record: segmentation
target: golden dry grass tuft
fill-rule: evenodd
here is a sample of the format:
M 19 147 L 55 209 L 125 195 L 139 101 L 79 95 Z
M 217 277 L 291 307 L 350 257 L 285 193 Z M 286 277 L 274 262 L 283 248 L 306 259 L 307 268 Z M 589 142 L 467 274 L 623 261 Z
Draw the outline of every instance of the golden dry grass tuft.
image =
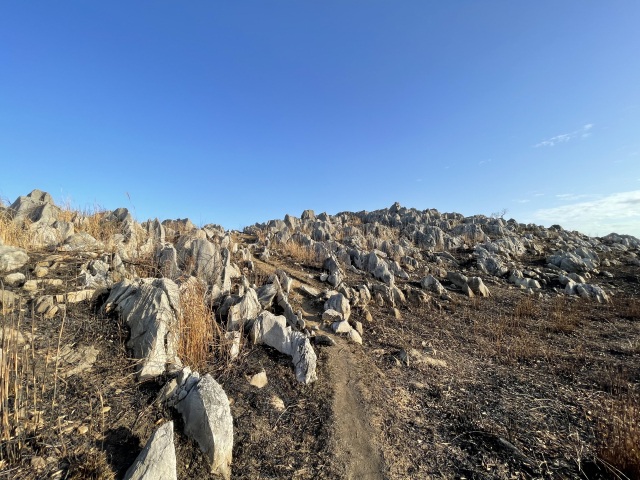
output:
M 282 246 L 282 253 L 291 258 L 295 262 L 305 265 L 312 266 L 316 266 L 318 262 L 315 251 L 310 247 L 304 246 L 292 240 L 290 240 Z
M 33 240 L 33 236 L 29 230 L 30 221 L 26 220 L 20 223 L 13 221 L 11 216 L 7 210 L 0 209 L 0 240 L 4 244 L 27 249 L 32 247 Z
M 217 358 L 226 358 L 228 342 L 225 338 L 224 331 L 216 321 L 213 311 L 206 298 L 207 288 L 205 284 L 194 278 L 192 278 L 181 287 L 181 308 L 182 312 L 179 323 L 179 347 L 178 354 L 183 361 L 195 369 L 203 370 Z
M 605 411 L 599 424 L 600 440 L 599 457 L 616 478 L 640 478 L 640 401 L 632 393 L 628 393 L 622 398 L 615 400 Z

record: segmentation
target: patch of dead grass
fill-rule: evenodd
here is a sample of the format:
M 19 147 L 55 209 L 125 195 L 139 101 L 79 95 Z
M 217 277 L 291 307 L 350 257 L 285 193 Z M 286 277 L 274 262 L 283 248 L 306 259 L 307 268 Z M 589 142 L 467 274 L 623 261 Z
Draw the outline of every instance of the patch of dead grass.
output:
M 600 434 L 599 457 L 603 462 L 606 468 L 617 478 L 640 478 L 640 402 L 636 396 L 629 393 L 623 397 L 615 400 L 604 409 L 598 428 Z

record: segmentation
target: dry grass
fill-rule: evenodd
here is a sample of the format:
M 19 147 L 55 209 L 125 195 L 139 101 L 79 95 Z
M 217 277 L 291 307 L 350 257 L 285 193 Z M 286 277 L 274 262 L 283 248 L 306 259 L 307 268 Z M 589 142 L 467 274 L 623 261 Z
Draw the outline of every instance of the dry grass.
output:
M 33 236 L 29 230 L 30 222 L 29 220 L 19 223 L 13 222 L 10 214 L 5 210 L 0 210 L 0 240 L 4 244 L 27 249 L 32 247 L 33 243 Z
M 282 246 L 282 253 L 291 258 L 295 262 L 309 266 L 317 266 L 319 263 L 317 259 L 315 251 L 312 248 L 301 245 L 293 240 L 290 240 Z
M 206 298 L 207 286 L 202 282 L 192 278 L 181 287 L 181 306 L 182 314 L 180 319 L 179 330 L 180 334 L 178 354 L 182 360 L 193 368 L 201 371 L 211 364 L 215 358 L 226 358 L 228 354 L 228 342 L 225 338 L 223 329 L 216 321 L 213 311 Z
M 564 296 L 561 295 L 554 298 L 551 304 L 548 317 L 549 321 L 548 330 L 553 333 L 569 333 L 574 332 L 579 325 L 580 321 L 578 313 L 573 303 Z
M 615 306 L 616 310 L 621 317 L 631 320 L 640 320 L 640 299 L 631 297 L 623 297 L 616 299 Z
M 603 413 L 602 418 L 607 420 L 599 421 L 600 440 L 599 457 L 616 478 L 640 478 L 640 403 L 635 395 L 630 392 L 622 398 L 615 400 Z

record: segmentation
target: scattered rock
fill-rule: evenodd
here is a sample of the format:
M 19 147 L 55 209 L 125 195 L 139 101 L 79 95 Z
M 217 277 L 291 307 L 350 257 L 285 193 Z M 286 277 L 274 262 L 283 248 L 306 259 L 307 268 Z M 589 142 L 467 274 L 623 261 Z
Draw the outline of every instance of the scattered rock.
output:
M 173 422 L 171 421 L 164 424 L 154 432 L 147 442 L 144 448 L 124 476 L 124 480 L 172 480 L 177 479 L 176 463 L 176 459 L 173 434 Z
M 265 311 L 260 314 L 254 323 L 251 331 L 250 336 L 254 344 L 264 344 L 270 346 L 283 353 L 291 356 L 295 367 L 296 377 L 298 381 L 306 384 L 311 383 L 317 379 L 316 368 L 316 355 L 310 344 L 308 337 L 299 332 L 292 331 L 287 324 L 285 316 L 277 316 Z
M 177 346 L 177 332 L 175 327 L 180 311 L 179 287 L 172 281 L 168 279 L 141 279 L 135 282 L 123 281 L 115 285 L 111 290 L 105 305 L 105 312 L 115 311 L 120 314 L 125 320 L 131 331 L 127 346 L 132 349 L 135 358 L 142 359 L 138 371 L 138 379 L 143 380 L 153 378 L 164 373 L 166 367 L 175 368 L 181 364 L 176 352 Z
M 259 389 L 260 389 L 267 385 L 268 383 L 266 372 L 264 370 L 252 376 L 249 381 L 250 385 L 251 385 Z
M 15 247 L 0 245 L 0 272 L 9 272 L 23 267 L 27 262 L 29 258 L 25 250 Z
M 191 386 L 184 398 L 176 404 L 176 409 L 182 416 L 184 423 L 184 431 L 186 435 L 194 439 L 198 444 L 210 466 L 213 474 L 219 475 L 228 480 L 231 475 L 232 452 L 233 446 L 233 422 L 228 398 L 221 386 L 208 374 Z
M 25 283 L 26 279 L 25 274 L 17 272 L 9 274 L 4 277 L 4 282 L 7 286 L 12 287 L 21 287 Z

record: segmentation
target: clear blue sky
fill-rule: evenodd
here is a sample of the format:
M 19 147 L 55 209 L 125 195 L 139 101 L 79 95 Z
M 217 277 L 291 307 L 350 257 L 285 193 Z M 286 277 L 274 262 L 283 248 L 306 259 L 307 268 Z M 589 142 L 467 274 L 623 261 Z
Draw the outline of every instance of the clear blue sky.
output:
M 198 224 L 217 223 L 232 229 L 310 208 L 331 213 L 383 208 L 397 201 L 406 206 L 484 215 L 507 208 L 509 218 L 548 225 L 556 223 L 591 234 L 640 233 L 640 1 L 625 1 L 364 1 L 90 1 L 0 2 L 0 195 L 11 200 L 36 188 L 48 191 L 58 200 L 70 199 L 76 206 L 130 207 L 138 219 L 189 217 Z

